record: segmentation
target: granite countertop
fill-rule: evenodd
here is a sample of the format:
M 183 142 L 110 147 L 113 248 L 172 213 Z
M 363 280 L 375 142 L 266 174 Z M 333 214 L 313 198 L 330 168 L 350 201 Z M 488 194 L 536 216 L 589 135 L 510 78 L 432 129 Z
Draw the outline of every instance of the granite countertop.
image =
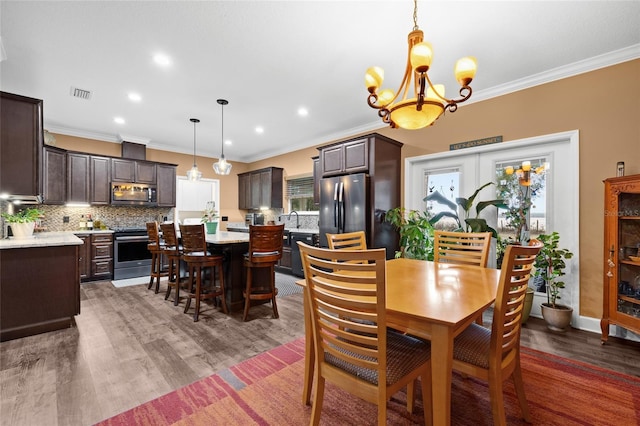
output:
M 65 246 L 70 245 L 82 245 L 83 241 L 76 236 L 71 232 L 42 232 L 38 233 L 35 233 L 32 237 L 20 239 L 9 237 L 10 238 L 0 240 L 0 249 L 32 248 L 37 247 Z
M 319 229 L 309 228 L 285 228 L 285 230 L 290 232 L 291 233 L 317 234 L 319 234 Z M 237 225 L 229 226 L 228 224 L 227 229 L 234 231 L 244 232 L 248 232 L 249 228 L 246 226 L 235 226 Z
M 110 233 L 114 233 L 115 231 L 110 229 L 106 229 L 106 230 L 101 229 L 99 230 L 78 230 L 70 231 L 74 234 L 93 234 Z
M 249 242 L 249 234 L 242 232 L 219 231 L 214 234 L 206 234 L 206 242 L 212 244 L 225 244 L 240 243 Z

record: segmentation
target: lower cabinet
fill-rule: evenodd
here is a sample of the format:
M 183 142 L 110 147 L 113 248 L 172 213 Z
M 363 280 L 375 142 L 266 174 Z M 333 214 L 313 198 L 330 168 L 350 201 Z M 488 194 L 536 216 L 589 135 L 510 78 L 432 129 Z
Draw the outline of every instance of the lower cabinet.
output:
M 76 234 L 76 236 L 82 240 L 84 244 L 79 247 L 79 252 L 78 261 L 81 281 L 87 281 L 103 279 L 111 279 L 113 275 L 113 235 L 110 233 L 98 233 L 88 234 Z
M 282 268 L 290 270 L 286 272 L 290 272 L 291 266 L 291 259 L 292 261 L 291 252 L 291 247 L 285 247 L 287 246 L 283 247 L 283 251 L 281 259 L 280 258 L 278 265 Z

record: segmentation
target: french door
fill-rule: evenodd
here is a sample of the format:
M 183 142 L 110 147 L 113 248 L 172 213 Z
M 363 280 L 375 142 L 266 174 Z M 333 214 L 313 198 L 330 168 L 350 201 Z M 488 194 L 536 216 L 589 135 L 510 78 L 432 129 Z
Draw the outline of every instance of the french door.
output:
M 548 163 L 549 167 L 544 173 L 543 185 L 536 194 L 528 227 L 532 234 L 559 231 L 561 238 L 561 247 L 568 249 L 575 254 L 568 266 L 564 279 L 566 286 L 562 294 L 562 303 L 574 308 L 576 319 L 579 312 L 579 255 L 578 154 L 579 138 L 578 131 L 566 132 L 460 150 L 409 158 L 405 159 L 405 208 L 420 210 L 439 208 L 423 199 L 439 190 L 438 196 L 454 201 L 456 197 L 468 198 L 478 188 L 488 182 L 495 183 L 483 189 L 476 198 L 476 202 L 497 199 L 496 190 L 501 170 L 507 165 L 520 164 L 525 161 L 530 161 L 534 164 Z M 481 214 L 488 224 L 500 232 L 507 231 L 501 210 L 489 206 Z M 546 302 L 546 294 L 536 291 L 532 315 L 540 316 L 540 303 Z M 495 243 L 489 266 L 495 266 Z M 462 218 L 464 213 L 460 208 L 457 215 Z M 475 205 L 470 216 L 475 217 Z

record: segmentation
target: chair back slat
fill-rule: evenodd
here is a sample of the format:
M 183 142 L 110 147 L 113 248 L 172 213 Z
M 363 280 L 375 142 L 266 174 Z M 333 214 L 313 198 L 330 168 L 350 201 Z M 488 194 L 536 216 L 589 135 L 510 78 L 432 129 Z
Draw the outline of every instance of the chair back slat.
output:
M 199 224 L 189 225 L 179 224 L 183 251 L 186 254 L 198 252 L 207 253 L 206 238 L 204 224 Z
M 167 250 L 178 250 L 178 242 L 177 235 L 174 223 L 160 223 L 160 229 L 162 233 L 162 239 L 164 240 Z
M 248 260 L 253 263 L 273 263 L 282 258 L 284 229 L 284 224 L 280 225 L 250 225 L 249 230 L 250 237 L 249 242 L 249 247 Z
M 147 222 L 146 224 L 146 228 L 148 239 L 150 244 L 160 245 L 159 228 L 158 223 L 159 222 L 156 221 L 152 222 Z
M 312 247 L 303 243 L 299 243 L 308 291 L 306 293 L 311 308 L 313 329 L 317 359 L 322 363 L 327 355 L 356 367 L 370 370 L 372 374 L 377 375 L 378 383 L 386 383 L 386 372 L 381 366 L 386 366 L 386 328 L 385 305 L 386 253 L 385 249 L 362 250 L 335 250 Z
M 474 265 L 485 267 L 487 266 L 488 256 L 491 239 L 491 232 L 475 233 L 458 232 L 446 231 L 434 231 L 434 262 Z
M 505 252 L 497 295 L 494 308 L 489 360 L 498 364 L 497 369 L 502 359 L 514 351 L 519 350 L 520 341 L 521 321 L 525 295 L 535 259 L 542 246 L 538 244 L 530 246 L 518 246 L 512 245 L 508 246 Z

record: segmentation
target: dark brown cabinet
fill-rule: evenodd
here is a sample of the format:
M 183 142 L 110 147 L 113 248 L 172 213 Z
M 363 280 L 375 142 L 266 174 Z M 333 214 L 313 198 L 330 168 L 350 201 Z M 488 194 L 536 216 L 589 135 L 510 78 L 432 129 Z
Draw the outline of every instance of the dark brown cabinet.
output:
M 367 172 L 369 168 L 369 138 L 355 140 L 348 141 L 320 148 L 320 167 L 323 177 L 340 175 L 363 172 Z
M 90 160 L 91 179 L 90 180 L 90 203 L 93 205 L 108 205 L 110 201 L 111 163 L 111 158 L 91 155 Z
M 131 183 L 131 182 L 135 182 L 136 162 L 135 160 L 115 158 L 112 158 L 111 163 L 111 171 L 112 181 Z
M 156 174 L 157 172 L 156 163 L 140 161 L 136 161 L 135 170 L 135 183 L 157 184 L 157 178 Z
M 43 104 L 41 100 L 8 93 L 0 91 L 0 192 L 18 196 L 42 196 L 42 179 L 43 131 Z
M 171 165 L 158 164 L 156 168 L 157 178 L 157 203 L 159 207 L 172 207 L 176 205 L 176 167 Z
M 77 237 L 83 241 L 83 245 L 79 247 L 78 261 L 79 267 L 80 279 L 84 280 L 88 279 L 91 275 L 91 238 L 90 234 L 76 234 Z
M 76 203 L 89 203 L 90 201 L 89 193 L 90 183 L 90 156 L 85 154 L 73 153 L 67 153 L 67 202 Z
M 48 146 L 44 148 L 44 169 L 43 192 L 43 203 L 55 205 L 65 204 L 66 200 L 66 151 L 61 149 Z
M 292 254 L 291 247 L 283 247 L 282 257 L 279 261 L 279 266 L 283 268 L 291 269 L 292 263 Z
M 91 279 L 108 279 L 112 277 L 113 261 L 113 235 L 101 233 L 99 234 L 91 234 Z
M 244 209 L 257 209 L 261 207 L 278 208 L 282 208 L 283 204 L 282 200 L 283 194 L 283 168 L 271 167 L 237 175 L 238 176 L 239 192 L 239 208 Z

